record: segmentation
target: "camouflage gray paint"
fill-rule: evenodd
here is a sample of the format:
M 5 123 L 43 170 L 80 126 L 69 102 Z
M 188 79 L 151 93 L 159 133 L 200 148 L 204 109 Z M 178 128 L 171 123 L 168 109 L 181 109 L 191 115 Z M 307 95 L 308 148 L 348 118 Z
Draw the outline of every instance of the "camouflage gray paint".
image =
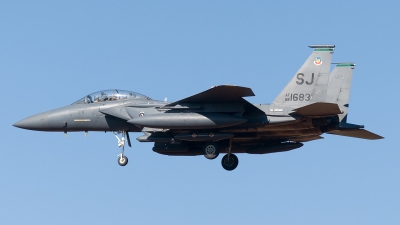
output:
M 154 142 L 153 152 L 168 155 L 203 155 L 209 159 L 214 159 L 221 153 L 227 153 L 220 162 L 226 170 L 234 170 L 238 164 L 238 159 L 233 153 L 263 154 L 293 150 L 303 146 L 304 142 L 320 139 L 323 133 L 368 139 L 379 139 L 383 137 L 363 129 L 364 126 L 347 123 L 350 89 L 354 63 L 338 63 L 333 71 L 329 74 L 334 45 L 312 45 L 312 53 L 271 105 L 250 103 L 242 98 L 255 95 L 250 88 L 235 86 L 221 85 L 172 103 L 154 100 L 138 93 L 118 90 L 102 91 L 88 95 L 71 105 L 39 114 L 17 122 L 14 126 L 31 130 L 59 132 L 98 131 L 112 131 L 121 133 L 122 137 L 118 139 L 118 146 L 123 148 L 117 162 L 122 166 L 126 165 L 128 160 L 123 151 L 126 140 L 130 146 L 129 132 L 143 132 L 144 135 L 136 139 L 141 142 Z

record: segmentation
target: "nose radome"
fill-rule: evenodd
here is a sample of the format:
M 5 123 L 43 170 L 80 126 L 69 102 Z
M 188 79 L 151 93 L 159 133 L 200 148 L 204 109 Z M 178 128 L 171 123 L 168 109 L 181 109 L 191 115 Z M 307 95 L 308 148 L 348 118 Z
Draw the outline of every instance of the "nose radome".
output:
M 48 118 L 49 114 L 48 112 L 44 112 L 27 118 L 13 124 L 13 126 L 20 128 L 31 130 L 44 131 L 48 131 L 50 127 L 49 128 Z

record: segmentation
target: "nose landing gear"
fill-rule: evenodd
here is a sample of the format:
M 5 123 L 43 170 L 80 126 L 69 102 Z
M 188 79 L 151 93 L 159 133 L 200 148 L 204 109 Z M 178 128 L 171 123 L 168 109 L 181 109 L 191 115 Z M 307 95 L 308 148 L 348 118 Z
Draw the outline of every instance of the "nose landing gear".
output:
M 128 159 L 124 154 L 124 148 L 126 140 L 125 137 L 126 136 L 128 142 L 128 146 L 131 147 L 131 144 L 128 132 L 124 131 L 120 131 L 118 132 L 114 132 L 114 134 L 118 141 L 118 147 L 122 147 L 122 151 L 121 152 L 118 156 L 118 164 L 121 166 L 123 166 L 127 165 L 128 161 Z M 121 133 L 121 138 L 118 137 L 118 134 Z
M 128 159 L 125 155 L 121 155 L 122 153 L 121 154 L 117 156 L 119 157 L 118 159 L 118 163 L 120 166 L 124 166 L 127 165 L 128 161 Z

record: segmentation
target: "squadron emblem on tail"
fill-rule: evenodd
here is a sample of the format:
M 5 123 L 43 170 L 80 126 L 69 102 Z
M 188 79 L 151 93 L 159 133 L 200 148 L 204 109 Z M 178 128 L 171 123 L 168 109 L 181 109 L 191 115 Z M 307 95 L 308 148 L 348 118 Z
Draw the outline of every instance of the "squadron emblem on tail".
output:
M 322 58 L 319 56 L 315 58 L 317 59 L 314 60 L 314 64 L 318 66 L 322 64 L 323 62 L 322 63 Z

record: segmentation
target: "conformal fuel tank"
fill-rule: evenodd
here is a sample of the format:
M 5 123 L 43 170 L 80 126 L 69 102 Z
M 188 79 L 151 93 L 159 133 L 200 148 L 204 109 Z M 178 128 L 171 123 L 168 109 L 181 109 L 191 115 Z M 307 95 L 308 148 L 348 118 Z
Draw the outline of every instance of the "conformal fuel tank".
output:
M 161 113 L 159 114 L 145 115 L 145 116 L 134 118 L 128 121 L 129 123 L 140 126 L 147 127 L 155 128 L 174 129 L 200 129 L 219 128 L 232 126 L 247 122 L 247 120 L 240 117 L 228 114 L 216 113 Z

